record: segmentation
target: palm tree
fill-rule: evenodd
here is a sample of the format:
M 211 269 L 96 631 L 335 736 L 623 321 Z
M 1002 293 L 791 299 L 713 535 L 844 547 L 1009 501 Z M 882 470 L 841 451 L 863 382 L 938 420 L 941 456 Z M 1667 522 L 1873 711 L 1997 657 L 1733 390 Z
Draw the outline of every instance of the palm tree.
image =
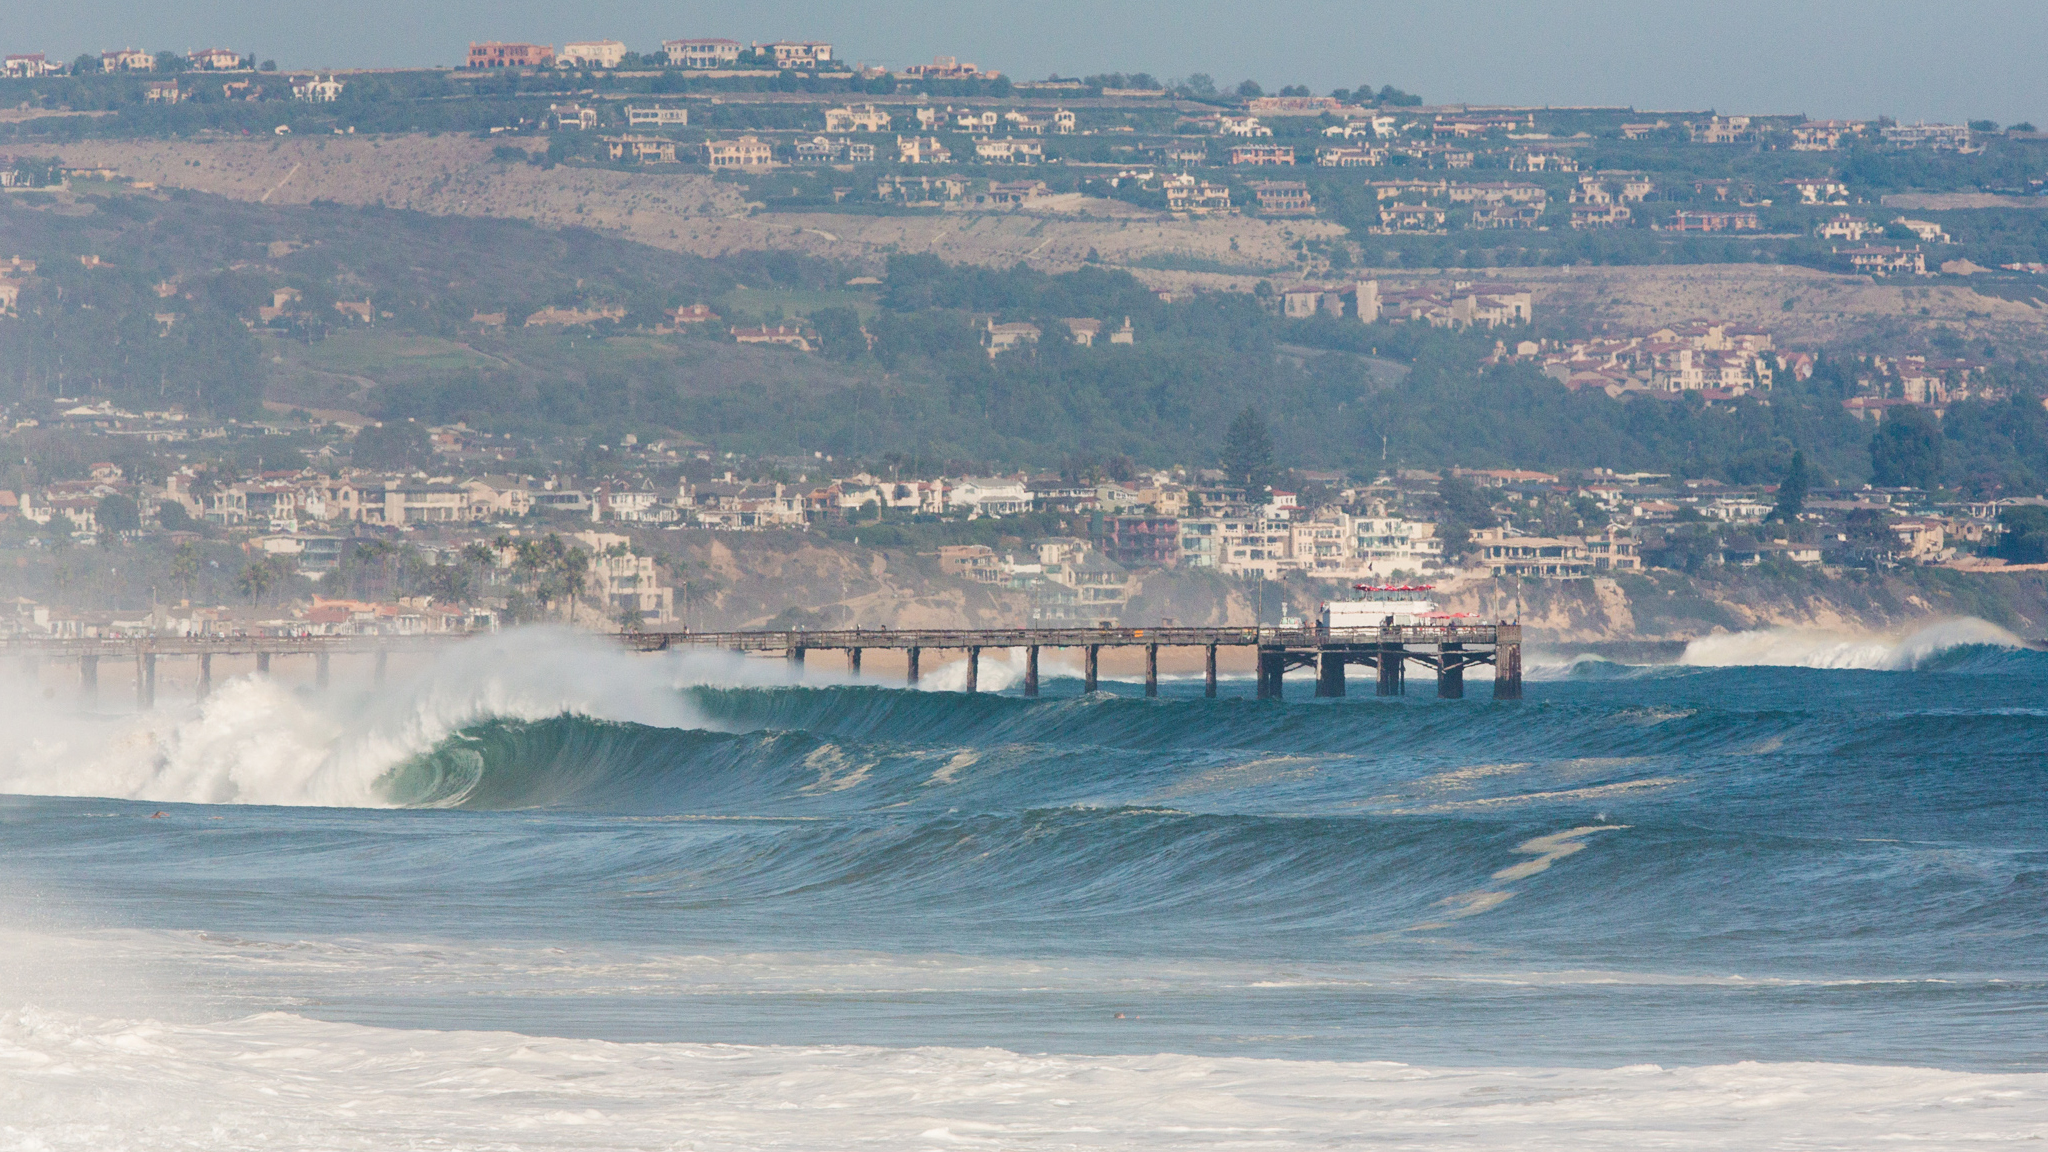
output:
M 200 559 L 197 549 L 188 541 L 178 547 L 171 560 L 170 573 L 173 579 L 178 582 L 184 593 L 184 599 L 189 602 L 192 596 L 192 585 L 200 570 Z
M 244 595 L 248 597 L 252 605 L 256 604 L 260 599 L 273 585 L 276 575 L 275 570 L 267 564 L 251 563 L 245 568 L 237 579 L 237 588 Z

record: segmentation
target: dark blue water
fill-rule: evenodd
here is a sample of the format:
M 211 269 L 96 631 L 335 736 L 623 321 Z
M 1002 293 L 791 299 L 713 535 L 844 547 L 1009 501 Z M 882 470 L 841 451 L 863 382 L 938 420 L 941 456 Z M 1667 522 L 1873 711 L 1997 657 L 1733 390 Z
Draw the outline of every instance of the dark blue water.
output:
M 402 1027 L 486 1027 L 599 1038 L 954 1045 L 1090 1052 L 1161 1051 L 1529 1066 L 1823 1060 L 2014 1070 L 2048 1066 L 2048 654 L 1966 646 L 1899 673 L 1764 667 L 1643 669 L 1588 661 L 1512 703 L 1427 698 L 1257 701 L 1172 682 L 1156 701 L 1123 684 L 1087 700 L 1060 680 L 1039 700 L 864 686 L 683 688 L 702 726 L 658 727 L 572 716 L 479 721 L 395 767 L 378 785 L 395 809 L 204 805 L 15 796 L 0 801 L 0 868 L 19 905 L 69 929 L 153 941 L 182 981 L 235 1006 Z

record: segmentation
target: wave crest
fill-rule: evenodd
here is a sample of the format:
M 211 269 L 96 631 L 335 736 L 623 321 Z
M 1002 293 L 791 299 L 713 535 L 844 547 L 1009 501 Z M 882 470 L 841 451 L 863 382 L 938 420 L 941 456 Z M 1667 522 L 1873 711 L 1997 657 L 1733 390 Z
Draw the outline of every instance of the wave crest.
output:
M 1688 643 L 1679 663 L 1696 667 L 1774 666 L 1849 670 L 1908 671 L 1926 668 L 1952 650 L 1976 647 L 2015 650 L 2026 647 L 2022 639 L 2005 629 L 1973 616 L 1940 620 L 1907 633 L 1891 635 L 1783 628 L 1723 634 L 1701 638 Z

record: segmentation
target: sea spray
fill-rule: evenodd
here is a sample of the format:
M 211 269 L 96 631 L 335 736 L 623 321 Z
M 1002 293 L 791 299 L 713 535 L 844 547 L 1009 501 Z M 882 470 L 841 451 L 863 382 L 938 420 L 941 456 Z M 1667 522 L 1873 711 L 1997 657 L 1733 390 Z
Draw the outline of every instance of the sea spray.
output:
M 169 802 L 379 806 L 392 802 L 377 786 L 395 767 L 436 748 L 467 726 L 491 719 L 539 719 L 568 714 L 669 728 L 691 728 L 705 723 L 680 692 L 692 684 L 774 682 L 784 679 L 780 669 L 724 653 L 631 654 L 600 638 L 560 628 L 525 628 L 447 647 L 422 671 L 368 692 L 308 693 L 261 674 L 229 679 L 201 703 L 168 703 L 156 710 L 122 716 L 72 716 L 32 704 L 17 692 L 0 753 L 0 793 L 108 796 Z
M 1959 617 L 1925 624 L 1905 634 L 1842 633 L 1818 630 L 1774 629 L 1714 635 L 1690 642 L 1680 660 L 1683 664 L 1702 667 L 1779 666 L 1850 670 L 1903 671 L 1917 668 L 1939 653 L 1964 646 L 2021 647 L 2022 641 L 2007 630 L 1975 617 Z

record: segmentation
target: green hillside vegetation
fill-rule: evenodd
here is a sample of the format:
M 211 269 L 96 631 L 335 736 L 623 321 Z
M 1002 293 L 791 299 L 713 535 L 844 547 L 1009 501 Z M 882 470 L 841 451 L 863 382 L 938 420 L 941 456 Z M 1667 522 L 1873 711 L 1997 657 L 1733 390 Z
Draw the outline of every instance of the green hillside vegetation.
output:
M 147 195 L 114 191 L 66 208 L 46 198 L 0 200 L 0 250 L 38 261 L 19 319 L 0 320 L 0 400 L 32 413 L 58 397 L 99 396 L 127 405 L 250 417 L 261 399 L 542 438 L 683 437 L 735 453 L 905 462 L 915 470 L 1056 465 L 1093 460 L 1214 465 L 1223 430 L 1248 406 L 1267 416 L 1282 465 L 1372 471 L 1385 466 L 1613 467 L 1748 482 L 1776 480 L 1800 448 L 1821 482 L 1913 483 L 2032 493 L 2048 484 L 2048 416 L 2038 402 L 2048 378 L 2034 362 L 1982 348 L 2015 400 L 1954 405 L 1939 426 L 1890 425 L 1877 438 L 1841 410 L 1858 370 L 1847 354 L 1824 355 L 1814 377 L 1732 405 L 1572 393 L 1525 365 L 1484 366 L 1495 336 L 1319 318 L 1283 321 L 1257 295 L 1208 294 L 1167 304 L 1125 272 L 1089 266 L 1071 273 L 955 266 L 927 256 L 891 258 L 874 290 L 846 286 L 861 270 L 779 252 L 702 260 L 580 231 L 372 209 L 266 207 L 189 194 Z M 733 344 L 729 323 L 797 323 L 817 336 L 818 353 Z M 1067 317 L 1132 323 L 1136 344 L 1077 347 L 1065 339 Z M 1033 322 L 1043 333 L 1037 344 L 991 359 L 982 340 L 988 322 Z M 624 308 L 623 318 L 568 326 L 522 324 L 538 308 Z M 662 309 L 714 301 L 724 320 L 661 335 Z M 257 322 L 282 287 L 299 293 L 281 316 Z M 372 324 L 342 315 L 334 302 L 370 302 Z

